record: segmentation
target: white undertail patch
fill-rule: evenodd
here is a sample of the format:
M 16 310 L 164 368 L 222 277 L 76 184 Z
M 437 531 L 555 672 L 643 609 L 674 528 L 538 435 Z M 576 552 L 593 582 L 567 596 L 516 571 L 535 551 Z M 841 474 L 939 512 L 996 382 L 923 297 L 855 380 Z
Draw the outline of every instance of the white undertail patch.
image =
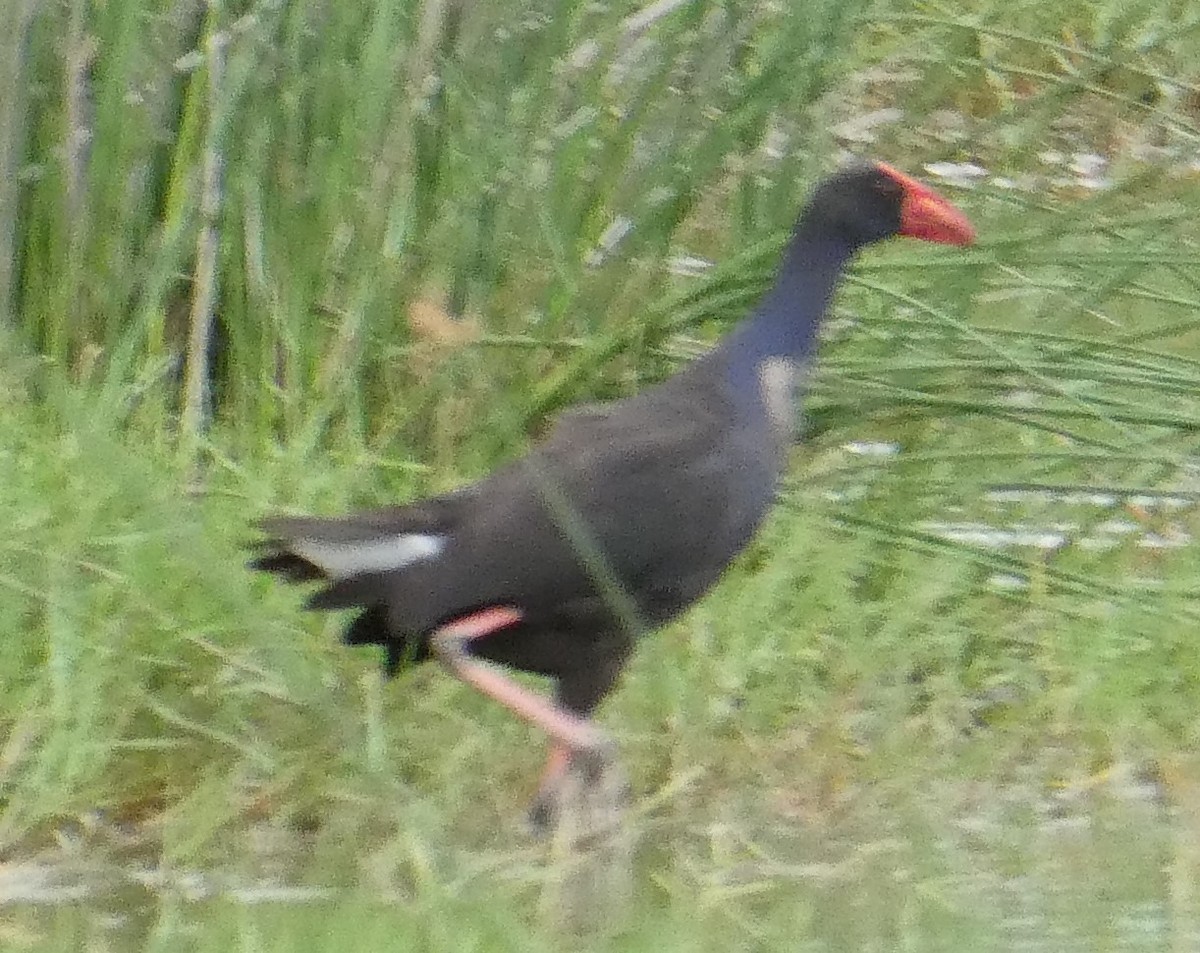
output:
M 346 542 L 334 542 L 306 537 L 293 540 L 291 547 L 292 551 L 317 566 L 333 579 L 347 578 L 357 575 L 401 569 L 414 563 L 434 558 L 443 551 L 447 537 L 430 534 L 408 533 Z

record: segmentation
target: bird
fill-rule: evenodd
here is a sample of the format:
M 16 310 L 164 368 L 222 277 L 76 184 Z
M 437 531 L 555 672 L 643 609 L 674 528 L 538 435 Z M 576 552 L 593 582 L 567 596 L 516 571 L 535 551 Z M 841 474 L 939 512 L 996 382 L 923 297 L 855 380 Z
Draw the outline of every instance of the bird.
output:
M 613 741 L 592 717 L 597 706 L 612 691 L 639 638 L 675 618 L 704 595 L 754 536 L 773 502 L 794 434 L 797 394 L 816 350 L 820 325 L 847 265 L 863 247 L 896 236 L 965 247 L 976 239 L 967 216 L 930 187 L 884 163 L 857 160 L 816 185 L 787 240 L 775 280 L 749 316 L 718 344 L 672 376 L 631 396 L 568 410 L 531 450 L 463 488 L 414 502 L 335 517 L 272 516 L 259 521 L 258 553 L 249 566 L 294 582 L 319 582 L 306 607 L 315 610 L 358 610 L 342 636 L 345 644 L 382 646 L 388 676 L 410 663 L 436 658 L 455 676 L 508 708 L 549 737 L 549 756 L 529 812 L 535 827 L 552 825 L 565 778 L 572 769 L 593 776 L 616 756 Z M 554 682 L 553 695 L 544 695 L 509 677 L 505 668 L 547 676 Z

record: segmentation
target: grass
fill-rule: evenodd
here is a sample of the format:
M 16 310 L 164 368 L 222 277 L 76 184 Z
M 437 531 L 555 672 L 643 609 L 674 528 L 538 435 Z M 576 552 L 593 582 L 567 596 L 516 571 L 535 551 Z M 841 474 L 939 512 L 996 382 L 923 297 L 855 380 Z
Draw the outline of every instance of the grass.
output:
M 242 571 L 250 518 L 281 507 L 328 512 L 455 486 L 515 452 L 566 404 L 632 392 L 701 350 L 749 307 L 770 276 L 781 236 L 813 178 L 833 164 L 839 122 L 871 110 L 904 109 L 864 150 L 916 171 L 927 161 L 970 159 L 1036 188 L 955 192 L 984 238 L 969 254 L 895 242 L 863 258 L 840 295 L 807 403 L 808 435 L 772 521 L 718 591 L 682 621 L 646 642 L 601 718 L 617 734 L 633 784 L 634 899 L 608 948 L 1007 949 L 1022 919 L 1115 947 L 1145 904 L 1164 911 L 1163 942 L 1189 949 L 1197 861 L 1191 843 L 1200 668 L 1195 547 L 1146 548 L 1138 540 L 1193 533 L 1200 363 L 1194 229 L 1195 17 L 1174 3 L 855 3 L 466 6 L 428 3 L 28 7 L 0 62 L 18 95 L 0 105 L 0 257 L 0 312 L 7 316 L 0 379 L 0 507 L 9 530 L 0 544 L 0 846 L 12 866 L 34 859 L 114 890 L 62 908 L 16 905 L 0 928 L 5 944 L 28 948 L 312 949 L 389 943 L 423 949 L 554 949 L 562 941 L 536 912 L 554 863 L 518 826 L 540 755 L 526 730 L 432 669 L 381 685 L 371 657 L 336 645 L 337 622 L 302 616 L 294 596 Z M 993 549 L 943 538 L 936 523 L 1070 527 L 1072 541 L 1113 534 L 1115 546 Z M 1091 194 L 1042 153 L 1111 153 L 1113 188 Z M 331 891 L 307 906 L 243 903 L 238 886 L 265 879 Z M 1124 773 L 1150 779 L 1175 812 L 1174 827 L 1119 788 Z M 686 253 L 718 262 L 699 278 L 677 276 L 666 263 Z M 894 442 L 895 456 L 855 455 L 848 442 Z M 1085 839 L 1046 826 L 1061 816 L 1088 824 Z M 1085 501 L 1100 490 L 1121 502 L 1114 511 Z M 166 883 L 133 876 L 149 863 Z

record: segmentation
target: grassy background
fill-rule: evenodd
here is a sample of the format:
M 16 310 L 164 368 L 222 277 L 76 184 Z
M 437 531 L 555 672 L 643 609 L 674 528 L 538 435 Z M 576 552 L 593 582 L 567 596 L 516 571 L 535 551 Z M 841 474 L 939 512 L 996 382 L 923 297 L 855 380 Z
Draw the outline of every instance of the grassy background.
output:
M 49 949 L 125 947 L 291 949 L 378 945 L 432 949 L 552 949 L 558 941 L 535 911 L 549 863 L 518 825 L 541 754 L 525 729 L 432 669 L 380 685 L 372 657 L 336 646 L 336 622 L 301 616 L 296 597 L 242 571 L 250 518 L 282 506 L 323 512 L 455 486 L 513 453 L 565 403 L 633 392 L 726 331 L 769 280 L 779 241 L 809 185 L 848 146 L 917 172 L 928 162 L 972 160 L 1011 180 L 954 193 L 983 236 L 970 253 L 895 242 L 860 261 L 838 301 L 808 405 L 809 431 L 778 513 L 720 590 L 684 620 L 647 642 L 601 718 L 618 735 L 635 790 L 636 898 L 616 948 L 1002 949 L 1003 908 L 971 893 L 972 846 L 953 842 L 954 820 L 989 809 L 1015 834 L 984 866 L 1055 880 L 1026 805 L 1097 787 L 1115 773 L 1151 779 L 1183 820 L 1195 790 L 1200 665 L 1195 548 L 1140 546 L 1149 534 L 1180 541 L 1193 529 L 1200 400 L 1195 175 L 1199 14 L 1182 2 L 899 2 L 579 4 L 333 3 L 17 3 L 0 61 L 0 311 L 5 324 L 0 372 L 0 591 L 0 845 L 8 862 L 45 857 L 121 881 L 115 896 L 55 913 L 21 906 L 4 926 L 6 942 Z M 1104 846 L 1125 857 L 1126 895 L 1170 896 L 1181 922 L 1194 924 L 1191 854 L 1179 847 L 1168 884 L 1152 859 L 1140 879 L 1126 843 L 1099 836 L 1074 861 L 1107 868 Z M 982 522 L 1006 528 L 1072 526 L 1055 551 L 949 542 L 934 524 Z M 281 911 L 240 904 L 218 886 L 266 879 L 333 889 L 318 905 Z M 1111 188 L 1091 191 L 1066 169 L 1076 152 L 1109 155 Z M 1116 944 L 1101 909 L 1111 882 L 1075 907 L 1095 937 Z M 720 263 L 695 278 L 670 265 L 686 255 Z M 856 455 L 849 441 L 890 441 L 898 455 Z M 219 896 L 197 901 L 184 875 L 197 869 Z M 147 863 L 166 875 L 166 887 L 120 872 Z M 1112 547 L 1082 544 L 1121 519 Z M 1085 501 L 1104 490 L 1115 509 Z

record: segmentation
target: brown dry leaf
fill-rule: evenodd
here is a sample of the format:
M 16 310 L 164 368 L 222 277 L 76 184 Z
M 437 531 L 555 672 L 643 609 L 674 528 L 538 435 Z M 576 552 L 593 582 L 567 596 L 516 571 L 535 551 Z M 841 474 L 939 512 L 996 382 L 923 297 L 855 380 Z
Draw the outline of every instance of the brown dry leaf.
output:
M 482 334 L 477 319 L 466 317 L 458 317 L 450 313 L 441 302 L 431 297 L 422 297 L 411 302 L 408 309 L 408 323 L 416 339 L 436 346 L 457 347 L 477 341 Z

